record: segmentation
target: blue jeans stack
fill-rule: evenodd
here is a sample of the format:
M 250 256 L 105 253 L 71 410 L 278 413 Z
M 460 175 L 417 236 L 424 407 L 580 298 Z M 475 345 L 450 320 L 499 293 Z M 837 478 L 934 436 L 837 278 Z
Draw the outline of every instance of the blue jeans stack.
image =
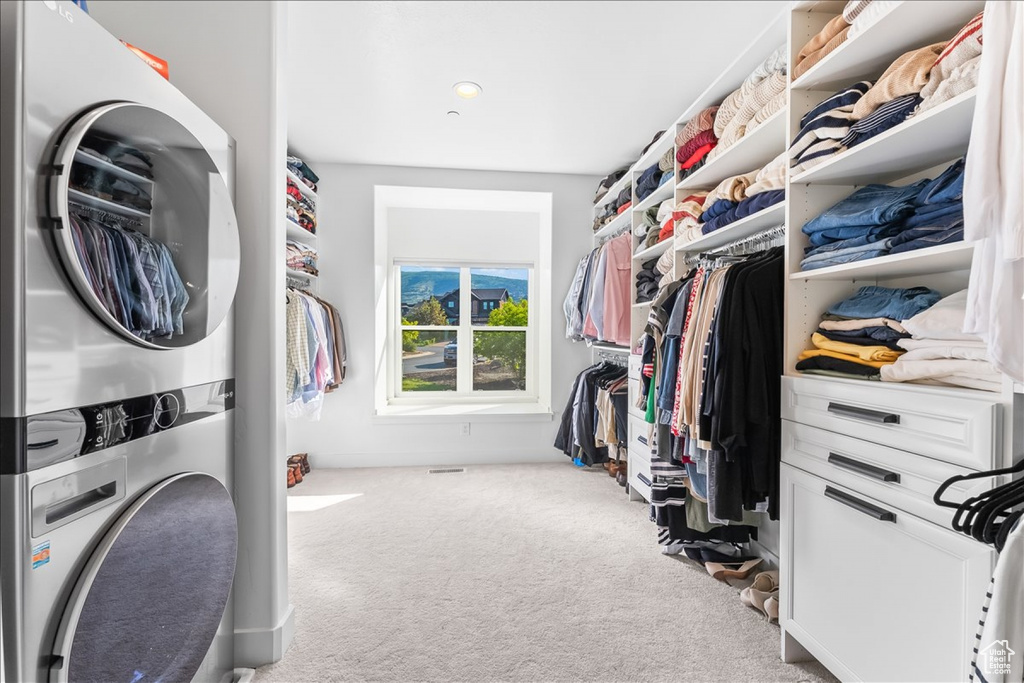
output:
M 803 226 L 802 230 L 809 238 L 802 266 L 803 271 L 847 263 L 959 241 L 963 240 L 963 208 L 962 203 L 964 162 L 961 158 L 933 180 L 925 179 L 906 186 L 868 185 L 858 190 Z

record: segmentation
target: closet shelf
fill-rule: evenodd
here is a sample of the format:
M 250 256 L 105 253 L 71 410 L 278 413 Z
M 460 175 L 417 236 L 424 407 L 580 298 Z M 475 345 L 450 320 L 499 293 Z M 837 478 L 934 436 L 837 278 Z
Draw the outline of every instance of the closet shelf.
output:
M 673 196 L 673 189 L 671 181 L 667 181 L 661 185 L 647 197 L 636 205 L 632 207 L 632 212 L 642 212 L 660 203 Z
M 847 3 L 846 0 L 794 0 L 792 7 L 794 12 L 818 12 L 837 15 L 841 13 Z
M 300 177 L 290 170 L 290 169 L 285 168 L 287 177 L 295 183 L 303 195 L 312 200 L 315 204 L 318 198 L 316 192 L 307 186 Z
M 919 250 L 895 254 L 803 272 L 795 272 L 790 275 L 790 280 L 848 280 L 855 281 L 892 279 L 965 270 L 970 269 L 973 253 L 973 243 L 958 242 Z
M 879 75 L 898 57 L 909 50 L 949 39 L 985 6 L 983 1 L 958 2 L 926 2 L 904 1 L 898 3 L 886 14 L 860 34 L 844 43 L 793 82 L 790 87 L 795 90 L 821 90 L 831 92 L 864 78 L 873 79 Z
M 593 350 L 604 351 L 615 353 L 619 353 L 628 355 L 630 351 L 629 347 L 605 343 L 594 343 L 590 345 Z
M 109 201 L 69 187 L 68 192 L 69 198 L 79 203 L 112 212 L 124 216 L 143 218 L 150 218 L 150 213 L 129 207 L 115 202 Z
M 314 282 L 318 281 L 318 276 L 303 271 L 286 268 L 286 275 L 289 277 L 304 279 Z
M 673 238 L 668 238 L 658 243 L 653 246 L 634 254 L 633 259 L 642 262 L 660 256 L 668 250 L 673 244 Z
M 971 130 L 977 93 L 972 90 L 958 96 L 875 137 L 791 178 L 791 183 L 818 183 L 834 185 L 861 185 L 873 182 L 887 182 L 959 157 L 966 153 Z
M 614 200 L 629 183 L 631 180 L 632 165 L 626 171 L 622 178 L 615 182 L 601 200 L 594 204 L 595 209 L 602 207 Z
M 612 221 L 595 232 L 593 237 L 600 239 L 614 234 L 623 228 L 631 226 L 631 218 L 630 211 L 627 209 L 620 214 Z
M 648 168 L 658 162 L 661 156 L 670 148 L 674 148 L 674 142 L 675 134 L 673 126 L 669 126 L 665 131 L 637 161 L 632 166 L 631 171 L 640 174 Z
M 287 237 L 296 241 L 303 242 L 311 246 L 315 246 L 317 241 L 317 235 L 306 230 L 290 219 L 285 218 L 286 232 Z
M 706 165 L 678 183 L 675 188 L 681 191 L 685 190 L 700 189 L 711 190 L 725 178 L 759 169 L 786 149 L 787 111 L 783 108 Z
M 76 150 L 74 157 L 75 163 L 79 163 L 93 167 L 135 183 L 140 183 L 147 187 L 153 185 L 153 180 L 118 166 L 110 162 L 91 155 L 80 150 Z
M 677 240 L 675 251 L 694 252 L 705 251 L 726 245 L 769 228 L 784 224 L 785 220 L 785 200 L 737 221 L 689 243 L 684 244 Z

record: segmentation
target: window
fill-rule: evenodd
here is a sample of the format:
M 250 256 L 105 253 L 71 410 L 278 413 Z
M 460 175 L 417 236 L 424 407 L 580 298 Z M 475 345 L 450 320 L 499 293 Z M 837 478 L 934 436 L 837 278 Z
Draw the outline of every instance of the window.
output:
M 401 369 L 394 395 L 398 397 L 449 394 L 467 398 L 484 391 L 490 395 L 527 396 L 534 392 L 531 370 L 534 365 L 529 306 L 530 268 L 512 267 L 433 266 L 403 264 L 395 266 L 400 316 L 395 322 L 395 337 L 401 336 Z M 459 310 L 473 310 L 470 316 L 449 315 L 439 303 L 445 299 L 450 312 L 459 301 Z M 467 299 L 482 305 L 466 307 Z
M 375 329 L 374 398 L 376 414 L 389 416 L 502 415 L 550 414 L 551 314 L 544 308 L 551 305 L 551 194 L 541 193 L 379 186 L 375 187 Z

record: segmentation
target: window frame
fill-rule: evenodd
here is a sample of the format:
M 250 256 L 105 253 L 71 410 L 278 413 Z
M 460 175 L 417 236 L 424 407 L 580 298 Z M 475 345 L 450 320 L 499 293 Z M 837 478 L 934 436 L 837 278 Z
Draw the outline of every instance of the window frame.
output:
M 537 403 L 540 397 L 538 387 L 538 352 L 536 334 L 536 308 L 528 305 L 528 318 L 526 327 L 474 325 L 472 318 L 472 271 L 492 269 L 522 269 L 528 272 L 527 301 L 532 301 L 535 294 L 535 263 L 496 261 L 438 261 L 427 259 L 391 259 L 388 282 L 393 314 L 390 321 L 388 338 L 391 373 L 388 396 L 388 405 L 482 404 L 498 401 L 505 403 Z M 512 391 L 506 390 L 494 391 L 473 389 L 473 374 L 474 362 L 465 362 L 466 354 L 460 354 L 456 367 L 456 389 L 452 391 L 404 391 L 402 387 L 403 377 L 403 350 L 400 341 L 402 332 L 407 330 L 455 332 L 459 349 L 472 348 L 475 332 L 526 332 L 526 385 L 524 390 Z M 455 325 L 402 325 L 401 272 L 402 267 L 445 268 L 459 269 L 459 323 Z
M 373 288 L 367 293 L 368 305 L 373 309 L 372 360 L 366 366 L 373 386 L 372 413 L 376 419 L 403 424 L 472 420 L 491 421 L 526 421 L 551 419 L 553 314 L 552 263 L 553 237 L 553 193 L 545 191 L 465 189 L 396 185 L 374 185 L 373 239 L 374 243 Z M 464 260 L 471 265 L 500 267 L 511 261 L 534 264 L 530 286 L 531 322 L 535 353 L 533 368 L 537 397 L 502 397 L 483 395 L 452 401 L 447 396 L 394 398 L 394 344 L 401 344 L 392 330 L 397 296 L 393 296 L 393 263 L 396 258 L 419 264 Z M 463 249 L 444 240 L 419 243 L 421 233 L 411 233 L 407 217 L 401 226 L 392 224 L 393 211 L 421 211 L 450 212 L 457 219 L 462 215 L 495 213 L 498 221 L 507 220 L 507 213 L 530 216 L 531 225 L 520 229 L 523 241 L 517 248 L 518 254 L 500 262 L 488 263 L 486 248 Z M 403 234 L 400 242 L 395 236 L 396 230 Z M 409 233 L 415 236 L 412 243 L 407 241 Z

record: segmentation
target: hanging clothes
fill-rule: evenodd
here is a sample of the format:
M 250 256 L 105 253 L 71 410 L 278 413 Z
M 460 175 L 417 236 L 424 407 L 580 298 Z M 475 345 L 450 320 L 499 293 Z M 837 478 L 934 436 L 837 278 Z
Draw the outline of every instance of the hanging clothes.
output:
M 761 514 L 767 512 L 772 519 L 778 519 L 780 454 L 780 406 L 782 363 L 783 249 L 776 248 L 756 254 L 705 261 L 677 282 L 660 290 L 652 305 L 643 341 L 642 386 L 636 407 L 646 411 L 652 454 L 652 502 L 660 543 L 667 546 L 706 540 L 741 542 L 754 538 Z
M 630 331 L 631 237 L 628 232 L 608 241 L 596 248 L 579 262 L 571 285 L 563 304 L 563 309 L 566 319 L 566 336 L 571 339 L 607 342 L 623 346 L 629 345 L 631 338 Z
M 175 266 L 171 253 L 164 244 L 133 229 L 121 226 L 110 220 L 104 221 L 86 211 L 70 214 L 70 226 L 77 257 L 91 288 L 104 307 L 123 327 L 142 339 L 167 338 L 184 333 L 184 313 L 190 297 Z
M 290 288 L 286 291 L 286 391 L 288 415 L 292 417 L 304 416 L 314 420 L 319 420 L 324 394 L 333 391 L 344 381 L 347 364 L 347 353 L 344 332 L 339 313 L 333 305 L 306 292 Z
M 576 377 L 561 419 L 554 445 L 579 466 L 590 466 L 606 462 L 612 456 L 617 460 L 623 459 L 628 438 L 626 417 L 627 409 L 627 374 L 625 366 L 608 362 L 602 362 L 587 368 Z

